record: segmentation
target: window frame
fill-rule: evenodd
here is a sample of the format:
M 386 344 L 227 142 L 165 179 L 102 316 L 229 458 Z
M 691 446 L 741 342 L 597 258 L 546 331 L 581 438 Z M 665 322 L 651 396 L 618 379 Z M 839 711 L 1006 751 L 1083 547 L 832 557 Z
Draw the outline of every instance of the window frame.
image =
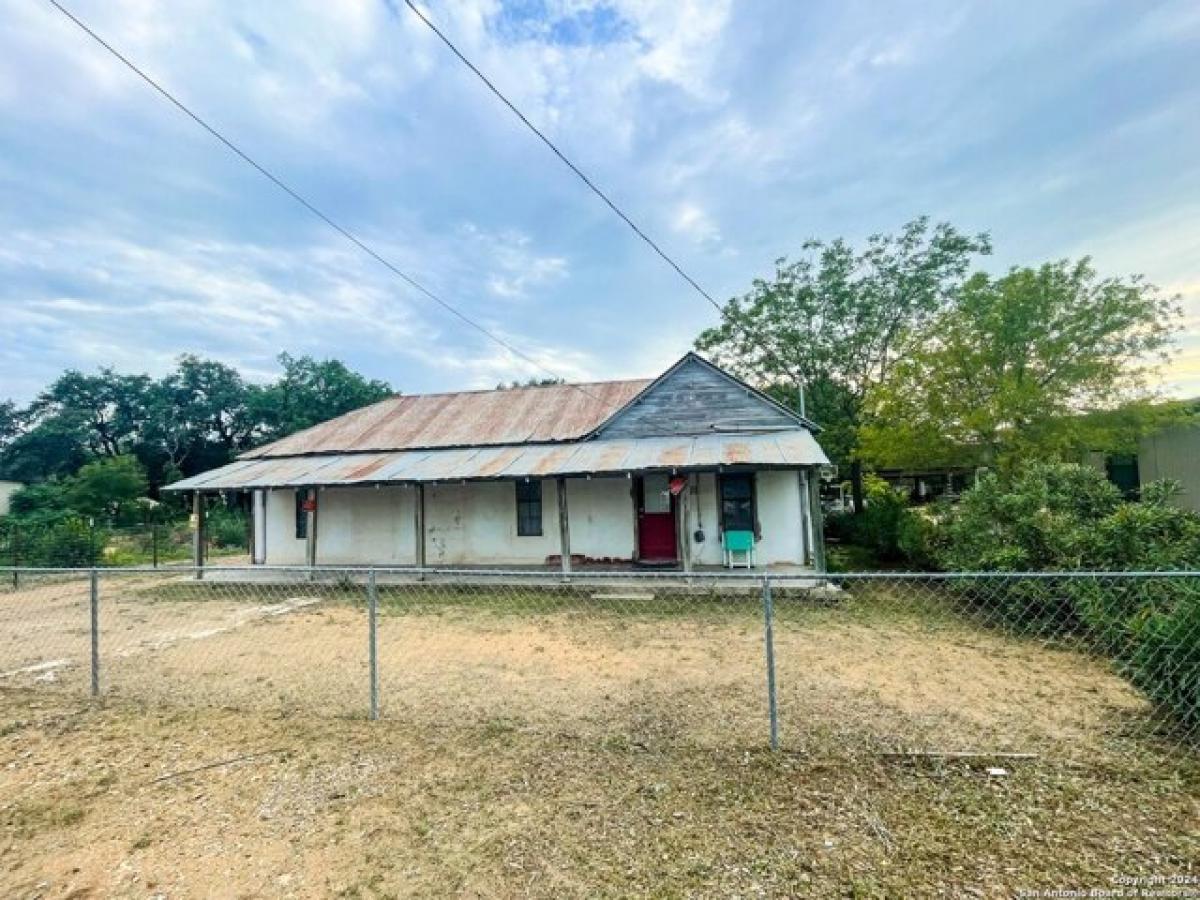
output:
M 541 479 L 515 480 L 515 504 L 517 533 L 517 537 L 542 537 L 544 533 L 544 500 Z M 530 496 L 522 496 L 523 491 Z M 532 530 L 536 524 L 536 530 Z
M 730 530 L 738 531 L 743 530 L 750 530 L 754 535 L 756 540 L 760 538 L 759 525 L 757 511 L 757 481 L 755 472 L 738 472 L 736 473 L 721 473 L 717 480 L 717 504 L 720 529 L 722 534 Z M 735 528 L 730 529 L 727 525 L 726 508 L 726 485 L 735 482 L 744 481 L 748 484 L 748 498 L 730 498 L 731 502 L 748 499 L 749 529 Z

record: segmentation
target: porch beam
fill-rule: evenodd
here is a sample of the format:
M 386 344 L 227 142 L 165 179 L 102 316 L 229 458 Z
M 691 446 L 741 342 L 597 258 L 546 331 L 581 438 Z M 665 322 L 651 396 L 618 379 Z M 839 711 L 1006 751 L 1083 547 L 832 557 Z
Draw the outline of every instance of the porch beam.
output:
M 262 489 L 254 489 L 252 493 L 251 552 L 252 550 L 251 560 L 253 564 L 265 564 L 266 558 L 266 491 Z
M 317 562 L 318 496 L 317 488 L 313 487 L 307 490 L 306 500 L 308 507 L 306 511 L 306 565 L 310 568 L 314 568 Z
M 813 563 L 817 572 L 822 573 L 826 572 L 826 563 L 823 530 L 823 516 L 820 499 L 820 478 L 818 470 L 814 467 L 809 469 L 809 504 L 813 543 Z
M 801 560 L 803 564 L 808 565 L 813 563 L 813 553 L 811 523 L 811 513 L 809 495 L 809 481 L 808 470 L 801 468 L 798 472 L 798 483 L 800 507 L 800 519 L 802 547 Z
M 690 548 L 688 517 L 689 513 L 689 497 L 691 485 L 691 474 L 684 474 L 685 482 L 683 488 L 678 495 L 677 536 L 677 545 L 683 572 L 688 573 L 692 572 L 692 562 Z
M 569 575 L 571 571 L 571 546 L 566 481 L 565 477 L 557 477 L 556 482 L 556 489 L 560 538 L 561 569 L 564 575 Z
M 425 491 L 423 483 L 418 482 L 413 485 L 415 490 L 414 497 L 414 560 L 416 568 L 424 568 L 426 563 L 425 516 Z
M 198 490 L 193 492 L 192 512 L 193 532 L 193 565 L 196 570 L 195 576 L 198 580 L 203 578 L 203 570 L 205 559 L 206 522 L 204 501 L 202 493 Z

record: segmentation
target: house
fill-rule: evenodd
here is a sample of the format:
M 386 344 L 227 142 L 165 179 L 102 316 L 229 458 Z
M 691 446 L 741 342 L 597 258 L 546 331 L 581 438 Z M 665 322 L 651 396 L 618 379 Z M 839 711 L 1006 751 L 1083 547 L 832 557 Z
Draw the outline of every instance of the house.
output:
M 1128 497 L 1136 497 L 1146 485 L 1156 481 L 1167 480 L 1177 482 L 1180 489 L 1172 502 L 1182 508 L 1200 513 L 1200 422 L 1193 413 L 1189 418 L 1139 437 L 1135 453 L 1115 453 L 1098 450 L 1083 453 L 1081 461 L 1101 473 Z M 1194 407 L 1198 401 L 1192 400 L 1190 404 Z
M 252 492 L 254 563 L 270 565 L 319 565 L 556 567 L 643 565 L 682 569 L 723 565 L 726 532 L 752 532 L 757 566 L 823 568 L 818 472 L 828 461 L 814 437 L 815 425 L 692 352 L 655 379 L 393 397 L 246 453 L 230 465 L 172 484 L 167 490 L 192 492 L 197 526 L 203 528 L 202 492 Z
M 1154 481 L 1166 479 L 1177 481 L 1182 489 L 1175 501 L 1179 506 L 1200 513 L 1200 424 L 1186 423 L 1174 426 L 1142 438 L 1139 442 L 1137 455 L 1132 460 L 1134 475 L 1140 487 Z

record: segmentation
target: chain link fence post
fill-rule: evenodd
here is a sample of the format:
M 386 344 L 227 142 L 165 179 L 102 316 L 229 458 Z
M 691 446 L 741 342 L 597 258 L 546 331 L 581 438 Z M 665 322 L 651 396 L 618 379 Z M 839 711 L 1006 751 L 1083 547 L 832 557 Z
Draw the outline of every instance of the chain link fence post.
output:
M 99 648 L 99 571 L 93 567 L 90 571 L 90 629 L 91 651 L 91 693 L 92 697 L 98 697 L 100 693 L 99 673 L 100 669 Z
M 14 591 L 19 589 L 19 568 L 21 564 L 20 553 L 20 531 L 19 527 L 14 525 L 11 530 L 10 534 L 12 563 L 13 567 L 12 578 L 12 586 Z
M 379 682 L 377 644 L 377 622 L 378 592 L 375 569 L 371 568 L 368 573 L 367 589 L 368 595 L 368 628 L 369 650 L 370 706 L 370 719 L 375 722 L 379 717 Z
M 779 748 L 778 717 L 776 685 L 776 676 L 773 625 L 774 614 L 771 583 L 769 577 L 763 577 L 762 595 L 764 622 L 764 637 L 766 662 L 770 736 L 770 745 L 773 752 L 777 752 Z

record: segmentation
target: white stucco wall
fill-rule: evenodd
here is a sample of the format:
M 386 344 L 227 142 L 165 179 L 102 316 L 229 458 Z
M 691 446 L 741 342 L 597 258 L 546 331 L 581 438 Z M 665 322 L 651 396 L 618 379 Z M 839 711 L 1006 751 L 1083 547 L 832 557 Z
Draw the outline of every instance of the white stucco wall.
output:
M 554 481 L 542 481 L 542 534 L 538 536 L 517 536 L 516 491 L 513 482 L 476 482 L 459 485 L 426 486 L 426 556 L 428 565 L 478 564 L 485 565 L 522 564 L 542 564 L 548 556 L 558 552 L 559 542 L 556 493 Z
M 516 491 L 513 482 L 477 482 L 425 487 L 426 559 L 427 565 L 540 565 L 560 551 L 556 482 L 551 479 L 542 481 L 542 535 L 517 536 Z M 317 562 L 324 565 L 350 564 L 411 565 L 415 559 L 414 506 L 415 490 L 407 485 L 375 488 L 324 489 L 318 495 Z M 629 478 L 568 479 L 567 486 L 572 554 L 595 560 L 630 560 L 635 554 L 634 505 Z M 759 565 L 803 563 L 803 507 L 797 470 L 757 472 L 755 498 L 760 537 L 757 552 Z M 691 476 L 685 532 L 694 565 L 722 565 L 715 475 L 703 473 Z M 295 496 L 292 490 L 268 491 L 265 498 L 265 561 L 272 565 L 304 565 L 307 542 L 295 538 Z M 695 532 L 703 528 L 705 541 L 695 542 Z
M 379 488 L 329 488 L 318 493 L 317 563 L 326 565 L 375 563 L 382 565 L 411 565 L 415 558 L 413 489 L 406 486 L 383 486 Z M 269 565 L 305 565 L 306 541 L 295 537 L 295 493 L 291 490 L 277 490 L 266 493 L 265 559 Z
M 589 480 L 567 480 L 568 512 L 570 526 L 572 555 L 580 555 L 593 560 L 632 560 L 635 552 L 634 506 L 632 493 L 633 482 L 626 478 L 597 478 Z
M 804 561 L 802 529 L 805 524 L 799 473 L 795 470 L 769 470 L 755 473 L 755 505 L 759 538 L 756 548 L 756 560 L 759 566 L 778 564 L 801 565 Z M 720 529 L 716 474 L 700 473 L 691 477 L 686 534 L 690 545 L 693 565 L 722 565 L 724 560 Z M 696 542 L 695 535 L 696 530 L 704 530 L 704 542 Z

